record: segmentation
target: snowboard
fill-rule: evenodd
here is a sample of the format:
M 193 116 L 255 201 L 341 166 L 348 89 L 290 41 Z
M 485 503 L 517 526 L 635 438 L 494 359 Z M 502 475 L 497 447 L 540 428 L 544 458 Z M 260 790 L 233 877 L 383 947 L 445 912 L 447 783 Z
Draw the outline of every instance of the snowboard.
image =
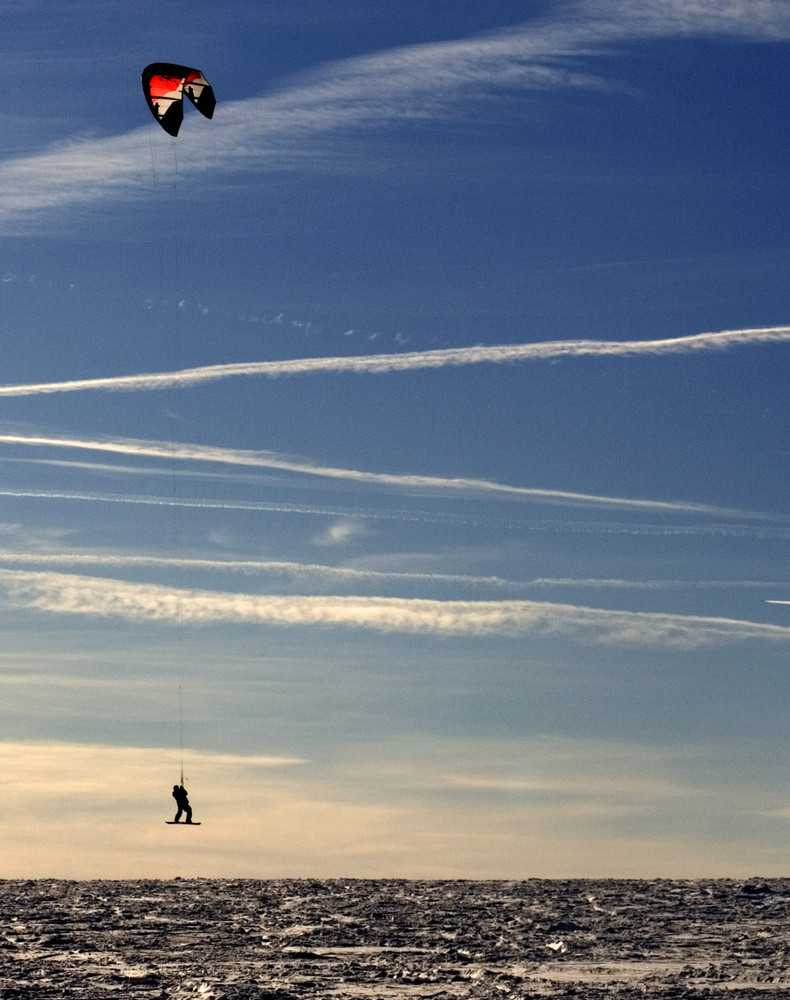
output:
M 192 826 L 201 825 L 201 822 L 192 822 L 190 823 L 178 821 L 179 822 L 173 821 L 164 821 L 169 825 Z

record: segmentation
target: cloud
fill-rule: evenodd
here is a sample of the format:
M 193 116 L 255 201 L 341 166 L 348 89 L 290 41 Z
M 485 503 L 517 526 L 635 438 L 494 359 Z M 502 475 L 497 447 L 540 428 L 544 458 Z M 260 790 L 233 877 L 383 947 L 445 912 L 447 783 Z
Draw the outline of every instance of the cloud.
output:
M 50 614 L 69 614 L 116 618 L 121 620 L 197 626 L 216 622 L 293 627 L 304 626 L 337 627 L 391 633 L 477 637 L 560 636 L 580 642 L 650 644 L 690 648 L 713 643 L 751 639 L 790 641 L 790 628 L 730 619 L 658 613 L 642 613 L 522 600 L 484 601 L 450 601 L 398 598 L 345 596 L 264 595 L 186 589 L 51 572 L 0 570 L 0 584 L 13 607 Z
M 187 747 L 187 776 L 196 779 L 189 792 L 208 844 L 193 844 L 185 858 L 182 844 L 174 845 L 163 822 L 174 814 L 170 790 L 179 773 L 178 753 L 171 747 L 136 747 L 58 742 L 6 741 L 0 745 L 4 757 L 3 798 L 0 832 L 4 844 L 2 877 L 141 878 L 210 873 L 233 875 L 233 862 L 240 854 L 233 846 L 233 833 L 221 810 L 237 818 L 240 812 L 250 821 L 250 798 L 260 811 L 285 793 L 273 793 L 272 787 L 289 787 L 285 774 L 298 774 L 307 762 L 303 758 L 272 754 L 213 753 Z M 219 844 L 226 868 L 216 871 L 216 851 Z M 258 816 L 249 828 L 260 834 L 266 824 Z M 247 843 L 247 864 L 254 865 L 251 847 Z
M 780 0 L 690 2 L 686 0 L 655 0 L 637 4 L 622 0 L 587 1 L 560 6 L 557 16 L 467 39 L 417 45 L 340 61 L 321 68 L 264 97 L 224 103 L 211 123 L 195 123 L 178 138 L 180 154 L 189 164 L 190 178 L 210 169 L 215 175 L 254 168 L 256 173 L 293 167 L 304 171 L 319 140 L 351 132 L 384 130 L 397 123 L 427 123 L 461 117 L 502 91 L 602 87 L 602 80 L 581 67 L 583 59 L 614 44 L 645 38 L 699 34 L 758 40 L 786 40 L 790 35 L 790 9 Z M 122 198 L 133 199 L 150 190 L 151 169 L 171 170 L 169 140 L 152 124 L 120 136 L 103 139 L 77 139 L 33 156 L 8 161 L 0 166 L 0 228 L 6 232 L 28 230 L 38 217 L 65 208 Z M 343 148 L 337 144 L 334 158 L 343 157 Z
M 645 857 L 650 859 L 650 875 L 674 878 L 783 872 L 784 847 L 772 834 L 782 799 L 782 789 L 734 779 L 723 785 L 709 782 L 710 759 L 734 754 L 731 748 L 665 747 L 527 734 L 516 740 L 450 740 L 411 734 L 407 740 L 347 741 L 339 758 L 315 760 L 276 754 L 211 753 L 187 747 L 189 789 L 196 816 L 203 824 L 186 848 L 162 822 L 172 816 L 170 789 L 178 774 L 178 751 L 168 745 L 150 748 L 61 742 L 4 741 L 0 746 L 4 767 L 0 832 L 4 845 L 0 873 L 3 878 L 172 878 L 177 875 L 225 878 L 322 877 L 416 878 L 645 877 Z M 748 811 L 750 836 L 734 846 L 733 833 L 743 812 Z
M 324 373 L 364 373 L 379 374 L 489 363 L 499 364 L 560 358 L 654 356 L 684 354 L 790 341 L 790 326 L 778 326 L 702 333 L 672 338 L 629 341 L 573 340 L 446 349 L 373 355 L 305 358 L 277 361 L 218 364 L 168 372 L 0 386 L 0 396 L 14 397 L 87 391 L 139 391 L 184 388 L 228 378 L 261 376 L 276 377 Z
M 556 775 L 552 778 L 544 777 L 503 777 L 498 774 L 490 774 L 486 776 L 450 773 L 443 776 L 442 782 L 446 787 L 470 792 L 499 793 L 504 796 L 535 795 L 573 800 L 573 807 L 578 811 L 582 801 L 590 798 L 589 777 L 580 778 L 572 774 Z M 620 802 L 619 811 L 623 810 L 622 801 L 629 798 L 632 811 L 638 808 L 646 802 L 699 799 L 703 794 L 700 789 L 665 780 L 660 782 L 645 775 L 628 777 L 622 775 L 605 778 L 599 774 L 595 784 L 598 801 L 605 797 L 609 800 L 605 808 L 613 811 L 612 797 L 615 790 Z
M 317 545 L 326 546 L 337 546 L 344 545 L 348 542 L 362 533 L 362 529 L 358 522 L 345 520 L 333 523 L 323 532 L 317 535 L 313 539 L 313 543 Z
M 725 516 L 769 520 L 767 515 L 683 501 L 664 501 L 611 497 L 573 492 L 514 486 L 486 480 L 465 477 L 449 478 L 424 475 L 381 473 L 316 465 L 284 457 L 274 452 L 224 448 L 206 445 L 119 438 L 82 439 L 32 434 L 0 433 L 0 444 L 67 448 L 165 459 L 170 462 L 177 461 L 209 462 L 272 469 L 363 484 L 376 487 L 393 488 L 427 493 L 436 492 L 499 497 L 510 499 L 581 506 L 594 506 L 635 511 Z M 25 491 L 23 495 L 34 495 L 36 491 Z
M 210 125 L 184 130 L 179 138 L 179 156 L 189 163 L 190 176 L 209 170 L 217 174 L 254 168 L 259 171 L 296 165 L 304 170 L 316 140 L 351 131 L 382 130 L 399 121 L 429 121 L 453 116 L 453 108 L 462 93 L 486 92 L 495 87 L 540 87 L 590 85 L 591 78 L 545 61 L 558 58 L 550 42 L 545 54 L 514 35 L 434 45 L 424 45 L 336 63 L 266 97 L 224 103 Z M 121 136 L 63 143 L 44 153 L 6 162 L 0 168 L 0 228 L 25 227 L 38 215 L 52 210 L 121 198 L 133 199 L 150 190 L 151 172 L 172 170 L 166 139 L 151 124 Z
M 782 41 L 790 37 L 790 12 L 783 0 L 712 0 L 651 0 L 635 5 L 626 0 L 594 0 L 584 6 L 584 15 L 592 20 L 597 18 L 610 25 L 616 38 L 618 29 L 622 36 L 635 38 L 655 36 L 698 35 L 728 36 L 758 41 Z

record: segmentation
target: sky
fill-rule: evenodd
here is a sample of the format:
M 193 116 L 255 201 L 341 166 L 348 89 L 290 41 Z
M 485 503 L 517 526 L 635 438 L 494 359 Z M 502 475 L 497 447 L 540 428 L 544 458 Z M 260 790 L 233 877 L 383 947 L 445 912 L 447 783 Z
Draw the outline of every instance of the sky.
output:
M 789 607 L 790 596 L 789 407 L 790 5 L 786 0 L 477 0 L 182 2 L 4 0 L 0 176 L 0 691 L 0 878 L 339 877 L 403 878 L 678 877 L 784 875 L 790 862 Z M 161 60 L 201 69 L 218 102 L 211 121 L 187 104 L 179 137 L 167 136 L 146 107 L 139 74 Z M 171 788 L 182 772 L 200 829 L 173 831 Z

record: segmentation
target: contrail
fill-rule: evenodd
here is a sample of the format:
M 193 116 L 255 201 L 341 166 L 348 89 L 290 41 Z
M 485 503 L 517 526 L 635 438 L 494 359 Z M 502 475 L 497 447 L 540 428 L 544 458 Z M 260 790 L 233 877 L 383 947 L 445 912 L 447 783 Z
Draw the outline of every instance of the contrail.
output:
M 106 566 L 110 568 L 131 567 L 164 568 L 179 568 L 248 575 L 264 575 L 326 580 L 338 582 L 397 582 L 457 584 L 477 587 L 486 586 L 503 589 L 524 590 L 536 584 L 540 585 L 551 581 L 540 580 L 519 582 L 496 576 L 474 576 L 463 574 L 422 573 L 416 572 L 367 570 L 350 567 L 338 567 L 322 564 L 267 560 L 230 560 L 81 552 L 27 552 L 0 550 L 0 563 L 9 564 Z
M 418 510 L 370 509 L 265 501 L 218 500 L 171 496 L 161 496 L 20 488 L 0 488 L 0 496 L 50 500 L 61 500 L 204 509 L 255 511 L 313 516 L 428 523 L 470 523 L 501 524 L 503 519 L 480 514 L 468 515 L 461 512 Z M 510 526 L 537 531 L 547 531 L 668 536 L 710 534 L 732 537 L 783 539 L 790 537 L 790 528 L 765 523 L 754 525 L 710 523 L 702 524 L 655 525 L 631 522 L 548 520 L 520 519 Z M 776 516 L 738 510 L 730 511 L 678 503 L 673 511 L 680 513 L 723 515 L 763 522 L 776 521 Z M 554 495 L 541 497 L 538 490 L 530 499 L 535 502 L 560 503 Z M 600 498 L 602 502 L 627 504 L 627 498 Z M 137 470 L 130 466 L 123 471 L 135 474 L 139 471 L 151 472 L 156 470 Z M 593 506 L 595 498 L 590 496 L 584 505 Z M 98 465 L 85 463 L 87 467 L 101 469 Z M 652 501 L 633 501 L 650 505 Z M 122 467 L 108 466 L 116 471 Z
M 263 501 L 221 500 L 128 494 L 119 494 L 58 490 L 39 490 L 20 488 L 0 488 L 0 496 L 37 499 L 70 500 L 172 507 L 260 511 L 264 512 L 310 514 L 322 516 L 401 519 L 410 519 L 409 513 L 359 511 L 347 509 L 288 503 L 280 503 Z M 422 515 L 410 515 L 415 518 Z
M 599 643 L 657 644 L 687 648 L 726 641 L 759 640 L 790 641 L 790 628 L 740 620 L 650 612 L 631 612 L 525 600 L 449 601 L 407 598 L 346 596 L 265 595 L 186 589 L 51 572 L 0 570 L 0 583 L 12 606 L 49 614 L 74 614 L 171 625 L 203 625 L 219 622 L 242 625 L 267 625 L 283 627 L 312 626 L 419 635 L 461 635 L 472 637 L 564 636 L 575 641 Z
M 63 500 L 200 509 L 253 511 L 366 520 L 399 521 L 426 523 L 500 523 L 500 519 L 477 514 L 467 515 L 461 512 L 358 508 L 284 502 L 245 500 L 218 500 L 188 497 L 106 493 L 82 491 L 33 489 L 27 488 L 0 488 L 0 496 L 50 500 Z M 147 474 L 153 470 L 136 470 L 130 467 L 124 471 L 134 474 L 140 472 Z M 117 471 L 119 466 L 109 466 Z M 169 469 L 167 475 L 173 475 Z
M 535 587 L 548 587 L 561 586 L 624 589 L 647 589 L 651 590 L 672 589 L 693 589 L 757 588 L 764 589 L 768 587 L 786 586 L 773 581 L 730 579 L 703 580 L 697 579 L 649 579 L 645 580 L 601 578 L 535 578 L 524 584 Z M 764 603 L 789 603 L 769 600 Z M 4 559 L 2 553 L 0 553 L 0 560 Z
M 86 391 L 142 391 L 184 388 L 228 378 L 261 376 L 276 377 L 323 373 L 367 373 L 378 374 L 488 363 L 498 364 L 542 360 L 563 357 L 620 357 L 646 355 L 682 354 L 760 344 L 790 341 L 790 326 L 779 326 L 703 333 L 666 339 L 626 341 L 580 340 L 552 341 L 522 344 L 440 349 L 427 351 L 343 357 L 314 358 L 210 365 L 167 372 L 0 386 L 0 396 L 23 396 Z
M 315 563 L 303 563 L 279 560 L 250 560 L 157 556 L 104 552 L 70 552 L 24 551 L 0 549 L 0 564 L 99 566 L 113 568 L 130 567 L 195 569 L 214 572 L 329 580 L 339 582 L 387 582 L 438 583 L 523 591 L 546 587 L 606 589 L 635 589 L 654 590 L 677 589 L 775 588 L 786 585 L 777 581 L 726 579 L 715 580 L 587 578 L 554 578 L 538 577 L 519 581 L 496 576 L 477 576 L 466 574 L 364 569 Z M 790 601 L 766 600 L 765 603 L 790 604 Z
M 427 492 L 435 491 L 481 495 L 485 494 L 530 501 L 585 506 L 589 505 L 629 510 L 723 516 L 769 520 L 767 515 L 683 501 L 664 501 L 611 497 L 567 491 L 514 486 L 476 478 L 447 478 L 434 476 L 368 472 L 359 470 L 314 465 L 289 459 L 272 452 L 225 448 L 214 446 L 129 439 L 78 439 L 55 436 L 30 435 L 2 433 L 0 443 L 80 449 L 173 460 L 207 462 L 272 469 L 381 487 Z

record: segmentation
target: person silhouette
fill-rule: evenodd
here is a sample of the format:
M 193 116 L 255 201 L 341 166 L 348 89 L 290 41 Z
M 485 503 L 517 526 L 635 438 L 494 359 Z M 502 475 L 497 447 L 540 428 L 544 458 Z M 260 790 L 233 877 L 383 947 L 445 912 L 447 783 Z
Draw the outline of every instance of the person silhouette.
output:
M 179 823 L 183 811 L 186 813 L 186 818 L 185 823 L 192 824 L 192 810 L 189 802 L 187 793 L 183 785 L 174 785 L 172 795 L 178 805 L 178 810 L 175 816 L 174 822 Z

